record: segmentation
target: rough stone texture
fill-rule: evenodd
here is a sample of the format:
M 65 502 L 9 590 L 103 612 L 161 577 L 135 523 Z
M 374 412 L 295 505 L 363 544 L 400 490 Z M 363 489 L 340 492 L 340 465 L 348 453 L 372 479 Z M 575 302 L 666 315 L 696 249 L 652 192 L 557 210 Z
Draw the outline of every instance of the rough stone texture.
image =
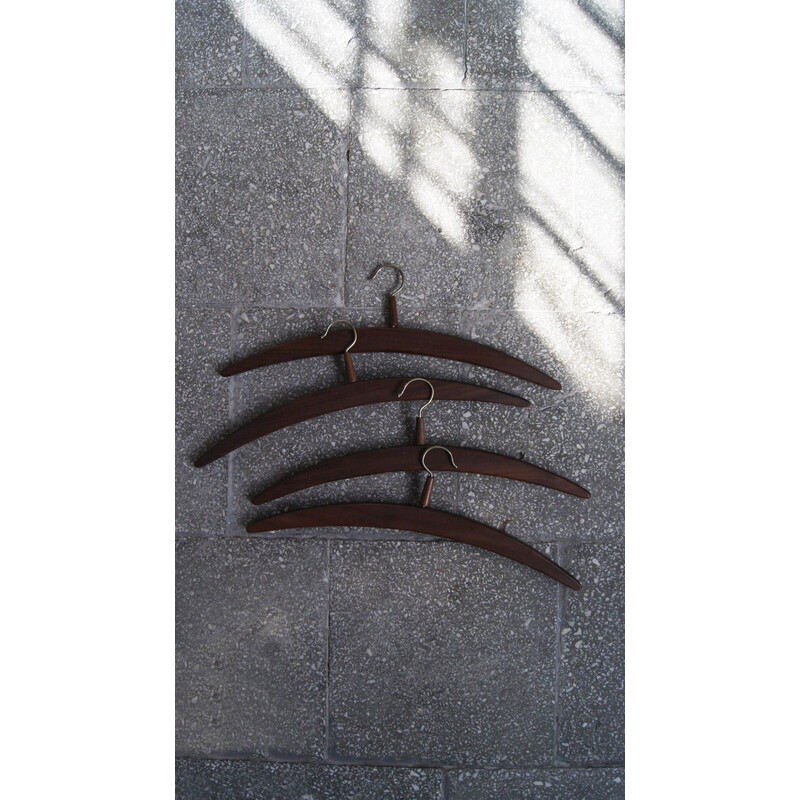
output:
M 568 570 L 584 576 L 582 592 L 567 592 L 563 624 L 560 632 L 561 654 L 558 736 L 558 754 L 560 759 L 572 765 L 584 765 L 622 763 L 624 756 L 624 550 L 622 543 L 565 546 L 564 565 Z
M 376 767 L 357 767 L 239 761 L 220 761 L 179 759 L 176 766 L 177 780 L 176 800 L 242 800 L 246 798 L 273 798 L 277 800 L 372 800 L 405 800 L 412 797 L 421 800 L 440 800 L 441 775 L 437 770 Z
M 192 538 L 178 541 L 176 556 L 176 719 L 178 755 L 228 756 L 257 754 L 263 757 L 320 757 L 324 748 L 327 603 L 327 543 L 316 541 L 272 541 Z
M 195 468 L 193 462 L 208 441 L 212 439 L 228 424 L 229 388 L 218 374 L 218 369 L 229 359 L 231 350 L 231 314 L 226 309 L 184 308 L 176 311 L 176 528 L 179 535 L 222 533 L 226 525 L 228 460 L 221 460 L 202 469 Z
M 217 0 L 179 0 L 176 8 L 177 152 L 177 325 L 178 741 L 180 786 L 184 796 L 256 797 L 621 797 L 623 752 L 622 677 L 624 190 L 623 0 L 436 0 Z M 543 549 L 584 582 L 584 591 L 573 593 L 525 567 L 464 545 L 400 531 L 325 528 L 243 537 L 246 522 L 285 509 L 344 501 L 417 502 L 422 475 L 394 474 L 328 484 L 255 508 L 247 498 L 293 471 L 347 452 L 411 442 L 417 403 L 390 403 L 337 413 L 278 432 L 198 471 L 191 463 L 208 445 L 269 408 L 345 380 L 341 358 L 321 358 L 280 365 L 228 379 L 216 374 L 223 363 L 287 339 L 322 331 L 333 318 L 365 325 L 386 325 L 385 295 L 395 284 L 390 274 L 367 280 L 377 264 L 390 260 L 406 270 L 399 306 L 401 325 L 439 330 L 490 344 L 530 362 L 562 381 L 559 393 L 489 370 L 419 357 L 354 353 L 361 379 L 396 375 L 455 378 L 514 392 L 532 401 L 529 408 L 437 402 L 425 412 L 429 442 L 485 448 L 525 459 L 578 481 L 593 493 L 588 501 L 525 484 L 455 472 L 438 475 L 433 506 L 487 522 Z
M 501 528 L 526 541 L 614 539 L 623 536 L 624 486 L 624 416 L 622 410 L 622 320 L 613 315 L 587 314 L 493 314 L 478 312 L 464 314 L 463 336 L 484 342 L 493 341 L 498 347 L 533 364 L 562 381 L 562 391 L 534 387 L 525 393 L 532 403 L 532 409 L 499 411 L 466 419 L 460 443 L 519 457 L 577 482 L 593 494 L 588 500 L 543 488 L 486 476 L 461 476 L 458 502 L 463 514 Z M 522 382 L 482 368 L 467 368 L 465 379 L 517 392 Z
M 623 10 L 608 2 L 602 10 L 591 0 L 549 0 L 545 3 L 528 0 L 467 0 L 467 77 L 469 85 L 477 87 L 497 87 L 559 91 L 585 91 L 622 93 L 624 84 L 624 41 L 621 32 Z
M 379 542 L 332 542 L 331 575 L 330 707 L 330 748 L 335 758 L 463 765 L 535 764 L 552 758 L 555 631 L 552 624 L 558 589 L 555 582 L 526 567 L 459 543 Z
M 462 771 L 448 774 L 446 800 L 622 800 L 624 796 L 624 772 L 621 768 L 593 769 L 546 769 L 525 771 L 497 770 Z
M 268 87 L 413 87 L 460 88 L 464 73 L 464 16 L 462 0 L 443 0 L 433 3 L 415 0 L 402 4 L 391 2 L 366 3 L 343 0 L 334 4 L 305 0 L 244 0 L 244 21 L 248 36 L 246 51 L 246 78 L 248 85 Z
M 316 102 L 301 92 L 183 92 L 177 100 L 177 292 L 183 302 L 248 301 L 275 305 L 335 302 L 342 295 L 343 253 L 343 215 L 346 173 L 345 143 L 342 134 L 319 109 Z
M 580 250 L 573 254 L 580 271 L 574 302 L 575 309 L 620 314 L 624 308 L 624 97 L 614 95 L 577 93 L 566 97 L 576 132 L 576 209 Z
M 560 95 L 492 92 L 365 91 L 354 93 L 354 136 L 351 145 L 347 269 L 347 299 L 352 304 L 361 303 L 369 291 L 365 279 L 375 263 L 387 259 L 406 266 L 408 277 L 402 299 L 406 303 L 475 309 L 522 307 L 550 312 L 572 310 L 583 273 L 581 252 L 588 237 L 581 238 L 576 172 L 579 148 L 583 147 L 580 133 L 564 110 L 568 107 Z M 592 185 L 593 196 L 606 187 L 599 176 Z M 587 213 L 585 226 L 593 222 Z
M 241 84 L 243 29 L 236 15 L 241 6 L 240 0 L 176 0 L 176 29 L 176 84 L 183 88 L 199 88 L 236 86 Z

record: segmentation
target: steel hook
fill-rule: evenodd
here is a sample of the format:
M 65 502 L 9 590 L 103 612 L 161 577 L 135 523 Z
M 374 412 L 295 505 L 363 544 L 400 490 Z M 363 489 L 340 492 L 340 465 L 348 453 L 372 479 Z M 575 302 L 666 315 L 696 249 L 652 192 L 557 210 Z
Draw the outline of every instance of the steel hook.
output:
M 324 334 L 320 338 L 324 339 L 328 334 L 332 326 L 338 323 L 341 323 L 347 325 L 352 329 L 354 337 L 353 340 L 345 350 L 344 352 L 347 353 L 353 348 L 357 341 L 358 337 L 357 331 L 355 327 L 350 321 L 339 319 L 331 322 L 328 326 Z
M 355 327 L 350 321 L 339 319 L 331 322 L 325 332 L 320 338 L 324 339 L 328 334 L 332 326 L 338 323 L 348 325 L 353 331 L 353 339 L 344 352 L 344 356 L 347 380 L 350 383 L 355 383 L 357 378 L 351 356 L 349 351 L 353 348 L 357 341 L 358 337 L 357 331 Z
M 425 463 L 425 458 L 430 451 L 436 449 L 441 449 L 448 453 L 451 462 L 454 468 L 458 469 L 451 452 L 448 448 L 438 445 L 434 445 L 426 448 L 421 457 L 422 466 L 428 473 L 420 500 L 420 505 L 424 508 L 428 507 L 431 499 L 434 482 L 434 475 Z
M 400 268 L 387 262 L 378 266 L 368 280 L 373 280 L 382 270 L 387 268 L 395 270 L 399 274 L 400 280 L 399 286 L 389 294 L 393 298 L 402 291 L 404 284 L 404 273 Z

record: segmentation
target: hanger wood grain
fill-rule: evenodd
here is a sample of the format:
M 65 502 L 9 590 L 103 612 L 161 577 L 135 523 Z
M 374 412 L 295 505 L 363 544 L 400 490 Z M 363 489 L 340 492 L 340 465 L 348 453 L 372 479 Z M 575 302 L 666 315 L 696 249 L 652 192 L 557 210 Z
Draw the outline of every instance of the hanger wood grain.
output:
M 429 356 L 459 361 L 496 370 L 554 390 L 561 390 L 561 384 L 555 379 L 520 359 L 483 344 L 451 335 L 432 331 L 403 328 L 368 328 L 357 328 L 358 343 L 352 353 L 390 352 Z M 340 330 L 331 333 L 324 339 L 314 335 L 287 342 L 265 350 L 235 362 L 223 368 L 219 373 L 224 376 L 231 376 L 265 366 L 301 359 L 326 355 L 339 355 L 352 339 L 348 331 Z
M 233 432 L 202 454 L 195 462 L 196 467 L 202 467 L 253 441 L 281 429 L 327 413 L 370 404 L 419 400 L 427 398 L 429 389 L 423 384 L 417 383 L 410 385 L 402 398 L 398 399 L 397 395 L 406 378 L 385 378 L 342 384 L 303 396 L 271 410 Z M 458 381 L 431 379 L 438 399 L 447 400 L 481 401 L 521 407 L 529 406 L 529 401 L 519 396 L 482 386 Z
M 323 527 L 363 527 L 410 531 L 438 536 L 465 543 L 500 555 L 530 567 L 575 590 L 579 590 L 582 586 L 572 575 L 541 553 L 520 540 L 487 525 L 444 511 L 416 506 L 381 503 L 350 503 L 315 507 L 290 511 L 255 521 L 247 526 L 248 534 L 293 529 Z
M 259 505 L 310 487 L 344 479 L 393 472 L 422 470 L 421 457 L 427 446 L 423 444 L 385 448 L 353 453 L 317 464 L 294 474 L 270 486 L 252 499 L 253 504 Z M 589 491 L 564 477 L 519 459 L 482 450 L 459 447 L 449 447 L 458 465 L 458 471 L 495 476 L 542 486 L 583 498 L 591 497 Z M 436 450 L 430 453 L 428 464 L 436 471 L 455 471 L 445 452 Z

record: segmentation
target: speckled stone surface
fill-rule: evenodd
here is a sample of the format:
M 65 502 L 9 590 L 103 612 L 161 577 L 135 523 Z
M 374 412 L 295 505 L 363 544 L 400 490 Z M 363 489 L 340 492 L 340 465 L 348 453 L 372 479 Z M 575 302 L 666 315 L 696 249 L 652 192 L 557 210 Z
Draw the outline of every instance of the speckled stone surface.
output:
M 551 625 L 558 592 L 557 583 L 528 568 L 459 543 L 377 542 L 338 542 L 333 545 L 331 563 L 330 726 L 331 753 L 338 758 L 445 764 L 534 764 L 552 757 L 553 727 L 555 631 Z
M 328 87 L 413 87 L 460 88 L 464 75 L 464 10 L 462 0 L 439 0 L 435 3 L 414 0 L 404 3 L 343 0 L 333 3 L 308 2 L 304 0 L 243 0 L 245 27 L 247 31 L 245 78 L 248 85 L 270 87 L 299 86 L 311 88 Z
M 176 314 L 176 531 L 182 535 L 224 533 L 227 499 L 228 460 L 221 460 L 200 470 L 192 462 L 200 453 L 206 440 L 213 438 L 227 424 L 229 409 L 229 388 L 216 371 L 230 358 L 232 339 L 231 313 L 227 309 L 198 308 L 179 308 Z
M 477 312 L 464 314 L 462 335 L 482 341 L 494 341 L 500 348 L 540 367 L 563 382 L 559 392 L 534 386 L 527 394 L 533 406 L 519 414 L 497 412 L 465 420 L 461 443 L 518 457 L 571 479 L 592 493 L 588 500 L 547 489 L 487 476 L 462 476 L 458 501 L 463 513 L 500 528 L 527 541 L 620 539 L 624 523 L 624 416 L 622 406 L 622 320 L 614 315 L 586 314 L 493 313 Z M 466 379 L 481 383 L 491 380 L 492 384 L 513 392 L 522 382 L 482 368 L 468 368 Z
M 176 543 L 176 748 L 179 755 L 289 757 L 319 757 L 323 753 L 325 733 L 327 594 L 327 544 L 320 541 L 309 541 L 188 538 Z
M 306 94 L 292 90 L 274 93 L 251 91 L 186 92 L 179 94 L 176 127 L 177 253 L 177 293 L 182 302 L 266 301 L 272 304 L 332 303 L 342 296 L 346 162 L 346 144 L 341 132 Z
M 237 86 L 241 84 L 243 31 L 237 12 L 241 7 L 241 0 L 176 0 L 175 8 L 176 42 L 175 52 L 176 82 L 179 88 L 195 88 Z
M 441 775 L 438 770 L 376 767 L 358 767 L 240 761 L 219 761 L 178 759 L 176 766 L 177 786 L 176 800 L 243 800 L 247 798 L 269 798 L 273 800 L 372 800 L 405 800 L 410 797 L 419 800 L 440 800 Z
M 467 0 L 467 77 L 469 84 L 478 87 L 497 87 L 559 91 L 587 91 L 621 93 L 624 87 L 624 53 L 623 8 L 612 1 L 597 3 L 578 0 L 550 0 L 543 2 L 528 0 Z
M 445 797 L 449 800 L 622 800 L 624 796 L 624 771 L 620 768 L 591 769 L 546 769 L 525 771 L 515 770 L 479 770 L 448 773 Z
M 407 0 L 179 0 L 176 9 L 176 476 L 178 692 L 178 784 L 184 797 L 260 797 L 613 798 L 622 797 L 623 730 L 624 342 L 624 16 L 622 0 Z M 392 274 L 368 281 L 377 264 L 390 261 L 403 268 L 407 281 L 398 301 L 401 326 L 436 330 L 485 343 L 528 361 L 563 383 L 557 392 L 491 370 L 423 357 L 358 353 L 353 356 L 360 379 L 414 375 L 464 380 L 519 394 L 532 403 L 527 409 L 477 403 L 436 402 L 425 412 L 428 442 L 487 449 L 535 463 L 589 488 L 589 500 L 518 482 L 456 472 L 438 474 L 432 506 L 485 522 L 542 549 L 582 581 L 584 590 L 573 593 L 531 569 L 475 548 L 404 531 L 326 527 L 245 537 L 246 523 L 287 509 L 341 502 L 417 503 L 423 480 L 419 473 L 389 474 L 321 485 L 256 508 L 248 498 L 299 469 L 357 450 L 411 443 L 418 403 L 387 403 L 330 414 L 274 433 L 198 470 L 191 461 L 227 433 L 275 406 L 345 381 L 342 358 L 326 357 L 282 364 L 227 379 L 216 374 L 228 361 L 295 337 L 319 333 L 337 317 L 362 325 L 384 325 Z
M 549 310 L 570 310 L 579 273 L 574 253 L 580 245 L 576 213 L 575 164 L 578 136 L 570 126 L 565 128 L 559 107 L 550 96 L 538 93 L 393 91 L 366 90 L 354 93 L 348 224 L 348 303 L 360 303 L 367 289 L 364 280 L 375 262 L 387 259 L 402 263 L 410 273 L 403 296 L 407 305 L 415 302 L 470 309 L 512 308 L 520 301 Z
M 606 544 L 565 546 L 565 568 L 584 576 L 584 589 L 578 593 L 567 592 L 560 636 L 561 652 L 558 735 L 558 755 L 560 760 L 571 765 L 584 765 L 622 763 L 624 756 L 624 548 L 622 544 Z

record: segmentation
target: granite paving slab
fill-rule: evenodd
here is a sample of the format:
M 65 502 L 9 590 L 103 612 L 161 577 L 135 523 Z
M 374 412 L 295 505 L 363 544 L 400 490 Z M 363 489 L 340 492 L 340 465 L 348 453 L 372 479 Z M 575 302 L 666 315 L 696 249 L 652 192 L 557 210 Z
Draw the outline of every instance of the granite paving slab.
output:
M 176 764 L 177 800 L 242 800 L 246 798 L 269 798 L 273 800 L 372 800 L 404 800 L 411 797 L 420 800 L 440 800 L 441 775 L 438 770 L 388 767 L 358 767 L 259 762 L 255 761 L 220 761 L 179 759 Z
M 232 344 L 232 324 L 230 310 L 198 307 L 177 309 L 176 314 L 176 526 L 177 533 L 182 535 L 224 533 L 227 502 L 228 461 L 221 460 L 200 471 L 192 463 L 200 452 L 202 442 L 227 426 L 229 410 L 229 388 L 220 381 L 216 371 L 230 359 Z
M 587 500 L 548 489 L 486 476 L 461 476 L 458 501 L 462 512 L 527 541 L 619 539 L 624 534 L 624 416 L 622 408 L 622 361 L 621 320 L 613 315 L 587 314 L 559 315 L 473 312 L 464 314 L 463 335 L 497 343 L 501 348 L 538 366 L 562 381 L 562 391 L 536 389 L 528 394 L 533 407 L 518 415 L 506 412 L 472 417 L 464 421 L 462 443 L 516 457 L 571 479 L 591 492 Z M 492 380 L 499 388 L 513 391 L 519 382 L 496 374 Z M 488 370 L 469 367 L 466 378 L 480 382 L 488 380 Z
M 335 542 L 331 550 L 330 754 L 337 759 L 448 765 L 542 764 L 551 762 L 553 756 L 555 619 L 558 584 L 537 572 L 493 554 L 453 542 Z
M 176 156 L 177 290 L 181 302 L 252 302 L 276 305 L 337 303 L 342 296 L 346 163 L 345 135 L 320 111 L 318 94 L 293 91 L 272 92 L 246 91 L 182 92 L 178 97 L 176 133 L 178 143 Z M 334 89 L 322 94 L 333 98 Z
M 479 770 L 448 773 L 445 797 L 449 800 L 622 800 L 624 796 L 624 772 L 622 768 L 580 769 L 502 770 Z
M 175 57 L 176 83 L 179 88 L 217 88 L 241 85 L 243 30 L 236 12 L 241 6 L 240 0 L 175 0 Z
M 460 88 L 464 73 L 464 10 L 462 0 L 442 0 L 434 3 L 414 0 L 401 4 L 389 2 L 362 3 L 351 0 L 329 3 L 312 0 L 243 0 L 243 19 L 247 34 L 245 79 L 250 86 L 319 88 L 324 87 L 411 87 Z
M 623 763 L 624 752 L 624 546 L 620 543 L 607 544 L 583 544 L 563 547 L 565 567 L 583 575 L 583 590 L 578 593 L 566 592 L 563 622 L 560 632 L 561 658 L 559 685 L 558 755 L 560 760 L 571 765 L 585 765 Z
M 586 91 L 622 93 L 624 86 L 624 40 L 621 34 L 623 8 L 604 2 L 602 10 L 590 0 L 551 0 L 535 3 L 530 0 L 467 0 L 467 84 L 479 88 L 496 87 L 558 91 Z
M 374 264 L 388 259 L 406 271 L 406 287 L 402 296 L 403 304 L 465 309 L 512 308 L 522 302 L 553 310 L 571 309 L 579 272 L 570 253 L 580 245 L 575 212 L 575 157 L 577 133 L 545 94 L 482 92 L 363 90 L 354 94 L 348 222 L 347 303 L 358 304 L 372 291 L 365 281 Z
M 327 543 L 318 541 L 269 541 L 221 538 L 184 538 L 176 543 L 176 747 L 178 755 L 222 757 L 258 755 L 265 758 L 319 758 L 324 753 L 325 727 L 327 599 Z

